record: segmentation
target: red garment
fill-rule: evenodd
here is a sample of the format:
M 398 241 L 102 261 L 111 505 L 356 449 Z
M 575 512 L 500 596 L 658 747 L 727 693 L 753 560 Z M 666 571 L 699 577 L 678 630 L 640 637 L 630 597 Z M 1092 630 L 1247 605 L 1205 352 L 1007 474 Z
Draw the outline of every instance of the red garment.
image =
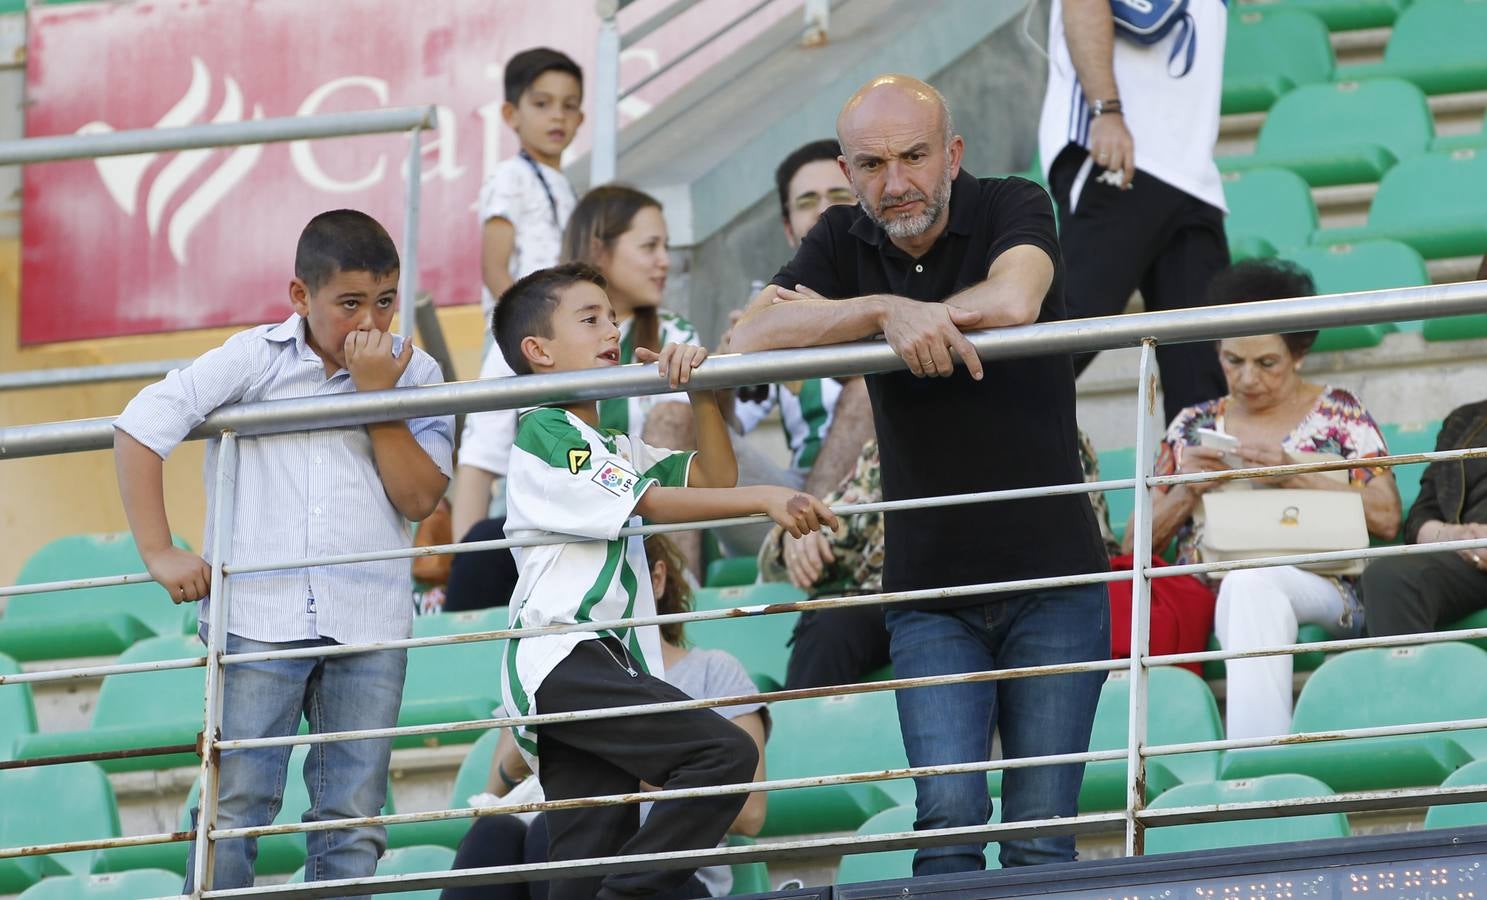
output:
M 1151 579 L 1151 608 L 1149 638 L 1149 655 L 1204 651 L 1213 627 L 1216 595 L 1204 582 L 1191 574 Z M 1117 581 L 1108 584 L 1111 608 L 1112 659 L 1129 658 L 1131 645 L 1131 613 L 1132 581 Z M 1128 554 L 1111 558 L 1111 571 L 1131 570 L 1134 556 Z M 1202 664 L 1190 663 L 1182 666 L 1202 676 Z M 1164 567 L 1168 564 L 1159 557 L 1152 557 L 1152 567 Z

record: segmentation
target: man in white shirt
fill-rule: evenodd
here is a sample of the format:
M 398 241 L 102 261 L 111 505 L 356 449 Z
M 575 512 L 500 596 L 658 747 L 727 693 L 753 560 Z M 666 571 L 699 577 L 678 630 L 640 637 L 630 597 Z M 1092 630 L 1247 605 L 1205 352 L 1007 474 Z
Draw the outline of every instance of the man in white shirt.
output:
M 1225 203 L 1213 152 L 1218 132 L 1227 11 L 1221 0 L 1189 0 L 1160 39 L 1147 44 L 1123 35 L 1108 0 L 1053 0 L 1049 29 L 1049 75 L 1039 132 L 1039 152 L 1059 214 L 1069 318 L 1118 315 L 1138 288 L 1149 311 L 1201 305 L 1209 279 L 1230 263 L 1223 223 Z M 1212 342 L 1163 345 L 1157 349 L 1167 420 L 1183 408 L 1225 394 L 1226 387 Z M 1075 357 L 1080 372 L 1094 356 Z

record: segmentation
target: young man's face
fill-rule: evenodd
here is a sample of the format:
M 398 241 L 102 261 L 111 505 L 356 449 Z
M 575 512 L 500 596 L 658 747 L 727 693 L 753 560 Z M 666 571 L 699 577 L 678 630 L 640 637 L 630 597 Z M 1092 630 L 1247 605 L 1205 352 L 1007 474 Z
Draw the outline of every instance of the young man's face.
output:
M 345 367 L 344 345 L 347 336 L 356 331 L 389 331 L 397 306 L 397 290 L 399 274 L 397 269 L 380 276 L 367 271 L 339 271 L 313 292 L 298 278 L 291 280 L 290 293 L 292 307 L 306 320 L 307 341 L 332 371 Z
M 589 282 L 577 282 L 563 290 L 552 316 L 551 338 L 529 337 L 522 343 L 534 372 L 562 372 L 615 366 L 619 364 L 620 335 L 612 305 L 604 290 Z
M 502 110 L 505 123 L 515 131 L 521 143 L 543 162 L 554 165 L 560 160 L 561 154 L 571 141 L 584 118 L 581 111 L 582 89 L 578 79 L 565 72 L 551 70 L 541 74 L 521 95 L 517 104 L 505 103 Z
M 785 231 L 787 239 L 792 249 L 798 247 L 804 236 L 829 206 L 856 203 L 856 197 L 837 160 L 823 160 L 810 161 L 799 168 L 789 181 Z

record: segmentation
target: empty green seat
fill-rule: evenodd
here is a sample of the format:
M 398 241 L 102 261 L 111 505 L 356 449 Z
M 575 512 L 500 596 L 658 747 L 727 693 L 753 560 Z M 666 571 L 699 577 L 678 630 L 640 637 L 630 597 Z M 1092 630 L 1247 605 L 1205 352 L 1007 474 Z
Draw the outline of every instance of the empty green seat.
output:
M 17 900 L 138 900 L 149 897 L 173 897 L 179 895 L 182 885 L 182 876 L 173 872 L 155 869 L 117 873 L 47 878 L 23 892 Z
M 1334 731 L 1355 728 L 1487 717 L 1487 652 L 1464 643 L 1445 643 L 1424 646 L 1357 650 L 1333 656 L 1318 669 L 1302 689 L 1293 716 L 1293 733 Z M 1224 778 L 1245 778 L 1278 773 L 1299 773 L 1313 776 L 1338 791 L 1372 790 L 1435 784 L 1475 757 L 1487 757 L 1487 735 L 1479 731 L 1408 735 L 1241 749 L 1225 754 L 1221 768 Z
M 1487 802 L 1431 806 L 1428 810 L 1424 822 L 1424 828 L 1431 829 L 1472 827 L 1487 824 Z M 1487 760 L 1480 760 L 1464 766 L 1453 773 L 1442 782 L 1441 787 L 1461 787 L 1487 784 Z
M 1392 31 L 1381 62 L 1342 67 L 1337 74 L 1341 78 L 1368 78 L 1388 76 L 1406 79 L 1432 95 L 1487 89 L 1487 5 L 1477 0 L 1418 0 L 1400 15 Z
M 1487 218 L 1481 211 L 1487 208 L 1487 151 L 1465 149 L 1444 153 L 1429 153 L 1402 161 L 1384 176 L 1372 203 L 1366 226 L 1318 230 L 1312 241 L 1317 244 L 1356 243 L 1369 238 L 1391 238 L 1408 244 L 1427 259 L 1480 255 L 1487 246 Z
M 753 584 L 758 578 L 757 557 L 735 556 L 716 559 L 708 564 L 705 581 L 706 587 L 721 587 L 744 586 Z
M 381 876 L 450 871 L 454 858 L 454 851 L 444 847 L 434 846 L 410 846 L 397 849 L 387 850 L 379 861 L 376 874 Z M 408 900 L 438 900 L 443 888 L 435 887 L 422 890 L 399 892 L 394 896 Z M 304 883 L 304 872 L 302 868 L 289 879 L 293 883 Z
M 113 791 L 103 770 L 91 762 L 0 771 L 0 847 L 16 847 L 118 837 L 121 831 Z M 61 854 L 0 859 L 0 894 L 16 894 L 48 876 L 89 874 L 98 851 L 79 851 Z
M 687 638 L 699 647 L 727 651 L 741 661 L 760 690 L 775 690 L 784 682 L 789 655 L 788 643 L 800 614 L 790 612 L 689 623 L 686 628 Z M 702 589 L 693 593 L 695 609 L 706 610 L 796 602 L 807 599 L 806 594 L 788 583 L 763 583 L 747 586 Z
M 1262 167 L 1289 168 L 1313 186 L 1376 182 L 1398 161 L 1427 152 L 1434 135 L 1434 121 L 1423 92 L 1408 82 L 1393 78 L 1378 78 L 1369 80 L 1304 85 L 1283 96 L 1272 106 L 1260 131 L 1255 154 L 1245 157 L 1225 157 L 1217 160 L 1222 171 L 1236 171 Z
M 769 892 L 771 888 L 767 865 L 763 860 L 746 863 L 737 863 L 730 866 L 733 880 L 730 892 L 730 896 L 737 896 Z M 749 838 L 739 835 L 728 835 L 727 842 L 729 847 L 744 846 L 753 846 L 756 842 Z
M 850 773 L 907 767 L 907 760 L 900 733 L 894 693 L 888 690 L 862 694 L 831 696 L 782 702 L 771 706 L 773 730 L 766 748 L 767 771 L 772 780 Z M 854 830 L 875 814 L 897 804 L 879 781 L 853 784 L 781 790 L 770 792 L 766 821 L 760 834 L 768 836 Z
M 447 808 L 453 809 L 467 807 L 470 796 L 487 791 L 494 752 L 502 729 L 492 729 L 482 733 L 469 749 L 458 770 Z M 475 820 L 466 818 L 395 825 L 388 827 L 389 846 L 436 845 L 456 849 Z
M 836 884 L 852 884 L 912 877 L 914 849 L 903 849 L 846 855 L 842 857 L 836 880 Z M 858 836 L 877 835 L 913 831 L 916 817 L 915 808 L 911 805 L 892 807 L 875 815 L 855 831 Z M 988 842 L 984 853 L 987 870 L 999 869 L 1000 843 Z M 1000 803 L 996 803 L 989 823 L 1000 823 Z
M 504 641 L 480 641 L 410 649 L 402 701 L 398 721 L 399 726 L 428 725 L 466 720 L 489 718 L 500 702 Z M 494 607 L 489 609 L 419 616 L 414 619 L 413 636 L 418 638 L 472 633 L 506 629 L 509 623 L 508 607 Z M 460 731 L 421 736 L 405 736 L 395 739 L 394 746 L 399 748 L 470 742 L 480 735 L 475 731 Z
M 1390 453 L 1395 455 L 1428 452 L 1433 451 L 1441 424 L 1439 420 L 1420 423 L 1387 423 L 1380 426 Z M 1428 464 L 1410 464 L 1397 466 L 1392 468 L 1401 500 L 1402 515 L 1407 515 L 1410 508 L 1418 497 L 1422 478 Z
M 31 685 L 26 683 L 13 684 L 0 684 L 0 761 L 12 759 L 15 741 L 21 736 L 34 733 L 36 729 L 36 720 Z M 0 676 L 19 674 L 21 667 L 9 656 L 0 653 Z
M 1302 178 L 1289 170 L 1277 168 L 1259 168 L 1246 171 L 1228 173 L 1222 178 L 1228 215 L 1224 226 L 1230 240 L 1232 254 L 1237 257 L 1242 255 L 1237 245 L 1256 237 L 1283 253 L 1285 248 L 1305 246 L 1318 226 L 1318 214 L 1309 186 Z
M 119 654 L 143 637 L 182 634 L 195 617 L 195 604 L 174 605 L 166 591 L 152 581 L 120 586 L 91 588 L 11 597 L 0 621 L 0 651 L 22 661 Z M 35 552 L 24 564 L 15 583 L 30 584 L 139 573 L 145 570 L 129 532 L 75 535 L 56 539 Z M 177 536 L 176 546 L 190 547 Z
M 1367 240 L 1356 244 L 1339 244 L 1323 247 L 1299 248 L 1286 254 L 1287 258 L 1311 272 L 1319 294 L 1345 293 L 1429 285 L 1431 281 L 1423 259 L 1408 245 L 1389 240 Z M 1312 350 L 1320 352 L 1378 347 L 1386 335 L 1400 330 L 1392 322 L 1324 328 Z
M 1098 462 L 1101 480 L 1114 480 L 1133 477 L 1135 470 L 1135 451 L 1132 446 L 1098 452 Z M 1109 490 L 1104 493 L 1111 528 L 1117 540 L 1122 540 L 1134 506 L 1134 488 Z
M 1204 680 L 1184 669 L 1165 666 L 1150 669 L 1148 680 L 1148 744 L 1157 745 L 1222 739 L 1223 731 L 1215 699 Z M 1095 717 L 1090 744 L 1091 752 L 1128 748 L 1129 678 L 1126 671 L 1113 671 L 1103 686 Z M 1165 789 L 1183 783 L 1213 780 L 1217 775 L 1218 751 L 1151 757 L 1147 764 L 1148 797 L 1154 797 Z M 1087 763 L 1080 795 L 1080 811 L 1091 812 L 1124 808 L 1126 799 L 1127 765 L 1125 759 Z
M 1152 827 L 1146 831 L 1146 853 L 1151 854 L 1220 849 L 1254 845 L 1286 843 L 1349 836 L 1350 828 L 1346 816 L 1340 813 L 1325 814 Z M 1151 810 L 1208 805 L 1277 801 L 1332 795 L 1327 785 L 1315 779 L 1301 775 L 1284 774 L 1252 779 L 1182 785 L 1166 792 L 1150 805 Z
M 1226 114 L 1256 112 L 1268 109 L 1281 96 L 1299 85 L 1330 80 L 1335 66 L 1334 55 L 1327 28 L 1319 18 L 1311 13 L 1285 7 L 1240 6 L 1235 8 L 1228 24 L 1223 73 L 1222 112 Z
M 1462 134 L 1436 137 L 1431 146 L 1432 151 L 1439 152 L 1467 148 L 1487 148 L 1487 119 L 1485 117 L 1481 127 L 1478 131 Z
M 120 674 L 105 677 L 100 688 L 90 729 L 72 732 L 48 732 L 23 736 L 16 743 L 16 758 L 34 758 L 69 754 L 181 744 L 193 744 L 204 723 L 204 667 L 190 668 Z M 141 641 L 119 656 L 118 663 L 125 664 L 204 656 L 205 648 L 194 636 L 178 635 L 151 638 Z M 109 772 L 134 771 L 198 765 L 199 759 L 193 752 L 106 760 L 99 764 Z
M 1384 27 L 1393 23 L 1401 11 L 1409 5 L 1410 0 L 1255 0 L 1255 2 L 1238 5 L 1232 8 L 1242 11 L 1258 8 L 1265 9 L 1291 9 L 1304 11 L 1314 14 L 1332 31 L 1340 31 Z

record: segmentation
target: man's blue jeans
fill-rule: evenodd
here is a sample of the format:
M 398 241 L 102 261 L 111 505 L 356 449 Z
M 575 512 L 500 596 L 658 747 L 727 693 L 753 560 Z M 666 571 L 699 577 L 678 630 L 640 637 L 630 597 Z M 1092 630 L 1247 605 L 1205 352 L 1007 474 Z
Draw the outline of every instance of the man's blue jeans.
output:
M 1104 584 L 1056 589 L 944 611 L 890 609 L 886 614 L 895 677 L 908 678 L 1103 659 L 1110 656 L 1108 595 Z M 912 767 L 989 760 L 993 732 L 999 729 L 1005 757 L 1013 758 L 1087 751 L 1104 671 L 898 690 L 897 703 L 905 748 Z M 1003 822 L 1074 816 L 1083 775 L 1083 764 L 1006 769 L 1003 781 Z M 985 773 L 917 778 L 917 830 L 987 824 L 991 810 Z M 1070 861 L 1076 857 L 1073 835 L 1002 841 L 999 858 L 1004 867 Z M 913 863 L 915 876 L 984 869 L 983 844 L 920 848 Z
M 222 735 L 227 740 L 296 734 L 303 715 L 313 733 L 393 727 L 396 723 L 406 671 L 406 650 L 388 650 L 329 657 L 303 657 L 225 666 Z M 392 740 L 380 739 L 311 744 L 303 772 L 311 803 L 303 822 L 378 815 L 385 804 Z M 267 826 L 280 813 L 291 746 L 222 751 L 217 828 Z M 372 876 L 387 842 L 384 827 L 306 832 L 306 881 Z M 253 886 L 257 841 L 253 837 L 216 842 L 213 889 Z M 335 645 L 330 639 L 274 643 L 254 641 L 228 633 L 226 640 L 227 653 Z M 193 868 L 188 868 L 185 892 L 191 892 Z

